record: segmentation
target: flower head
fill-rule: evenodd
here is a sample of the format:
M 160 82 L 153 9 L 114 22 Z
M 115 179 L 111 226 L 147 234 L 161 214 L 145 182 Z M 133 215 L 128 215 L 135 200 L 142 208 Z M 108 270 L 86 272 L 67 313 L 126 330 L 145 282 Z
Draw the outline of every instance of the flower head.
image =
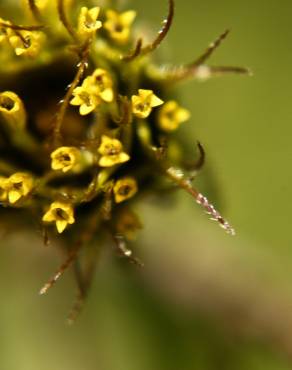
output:
M 96 31 L 102 27 L 102 22 L 98 20 L 97 19 L 100 12 L 100 8 L 98 7 L 94 7 L 90 9 L 86 7 L 82 7 L 78 18 L 78 34 L 79 34 L 83 37 L 85 37 L 92 36 Z
M 136 12 L 132 10 L 127 11 L 122 13 L 119 13 L 113 10 L 108 10 L 106 13 L 107 20 L 104 24 L 104 28 L 108 31 L 110 37 L 114 40 L 119 43 L 124 43 L 128 41 L 130 33 L 130 28 L 136 16 Z
M 9 37 L 9 41 L 11 45 L 15 51 L 16 56 L 26 56 L 34 58 L 38 55 L 41 47 L 41 36 L 40 32 L 32 31 L 19 31 L 18 33 L 14 35 Z
M 108 102 L 112 102 L 114 97 L 113 90 L 113 82 L 111 77 L 109 73 L 105 69 L 97 68 L 93 73 L 91 76 L 87 77 L 87 85 L 91 84 L 93 90 L 95 88 L 95 92 L 103 101 Z
M 101 143 L 98 149 L 98 153 L 102 156 L 99 160 L 99 165 L 102 167 L 109 167 L 126 162 L 130 159 L 130 157 L 127 153 L 123 152 L 123 146 L 121 142 L 117 139 L 114 139 L 109 137 L 105 135 L 103 135 L 101 141 Z
M 9 203 L 13 204 L 15 203 L 22 198 L 25 197 L 32 191 L 33 187 L 34 181 L 31 175 L 30 174 L 18 172 L 12 175 L 8 178 L 4 180 L 4 179 L 1 180 L 0 185 L 3 190 L 3 197 L 6 191 L 7 195 L 7 196 Z
M 133 95 L 132 98 L 132 108 L 133 114 L 139 118 L 146 118 L 151 114 L 152 110 L 152 108 L 159 106 L 163 104 L 163 101 L 154 94 L 152 90 L 139 89 L 138 91 L 138 95 Z
M 75 222 L 74 215 L 74 210 L 71 204 L 67 203 L 59 202 L 56 201 L 51 204 L 49 209 L 48 210 L 44 215 L 42 219 L 45 222 L 55 222 L 58 233 L 62 233 L 66 228 L 69 224 L 73 224 Z
M 85 79 L 82 85 L 75 88 L 73 92 L 73 98 L 70 102 L 70 104 L 76 106 L 80 106 L 79 111 L 81 116 L 86 115 L 94 111 L 101 101 L 99 97 L 97 96 L 95 92 L 97 91 L 95 89 L 92 85 L 91 80 Z
M 60 170 L 65 173 L 74 168 L 78 163 L 80 159 L 81 154 L 79 149 L 75 147 L 61 147 L 57 149 L 52 153 L 51 154 L 51 160 L 52 158 L 51 166 L 53 170 Z
M 136 194 L 138 189 L 136 180 L 134 178 L 130 177 L 124 177 L 126 178 L 119 179 L 115 184 L 113 189 L 116 203 L 119 203 L 124 201 L 132 197 Z
M 23 102 L 18 95 L 11 91 L 6 91 L 1 93 L 0 94 L 0 114 L 9 125 L 13 129 L 23 129 L 26 124 L 26 115 Z
M 159 111 L 158 116 L 158 125 L 162 130 L 167 131 L 167 132 L 176 130 L 179 126 L 182 123 L 186 121 L 190 118 L 190 112 L 187 110 L 179 106 L 177 102 L 173 100 L 167 102 L 163 105 Z

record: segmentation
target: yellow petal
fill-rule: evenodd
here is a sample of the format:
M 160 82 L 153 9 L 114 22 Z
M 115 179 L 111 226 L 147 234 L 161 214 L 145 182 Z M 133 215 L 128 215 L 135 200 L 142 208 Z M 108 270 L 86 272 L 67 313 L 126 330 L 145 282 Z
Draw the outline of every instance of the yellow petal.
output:
M 162 105 L 164 102 L 154 94 L 151 97 L 151 105 L 152 107 L 156 107 Z
M 17 202 L 21 197 L 21 193 L 18 191 L 10 190 L 12 191 L 9 191 L 8 195 L 8 199 L 11 204 L 13 204 Z
M 107 102 L 112 102 L 114 97 L 113 90 L 111 88 L 107 88 L 109 89 L 105 89 L 102 93 L 101 91 L 100 94 L 99 94 L 102 99 Z
M 177 113 L 177 120 L 181 123 L 187 121 L 190 117 L 191 116 L 189 111 L 187 109 L 181 108 L 180 108 Z
M 56 222 L 56 226 L 58 233 L 60 233 L 61 234 L 66 228 L 68 224 L 68 221 L 64 220 L 57 220 Z
M 46 212 L 42 218 L 42 221 L 48 222 L 52 222 L 55 221 L 55 216 L 51 210 L 47 211 L 49 212 Z
M 86 115 L 92 112 L 96 107 L 93 105 L 89 105 L 89 106 L 85 104 L 82 104 L 80 107 L 79 111 L 81 115 Z
M 125 12 L 119 15 L 121 19 L 123 24 L 128 26 L 132 24 L 135 18 L 137 13 L 133 10 L 130 10 Z

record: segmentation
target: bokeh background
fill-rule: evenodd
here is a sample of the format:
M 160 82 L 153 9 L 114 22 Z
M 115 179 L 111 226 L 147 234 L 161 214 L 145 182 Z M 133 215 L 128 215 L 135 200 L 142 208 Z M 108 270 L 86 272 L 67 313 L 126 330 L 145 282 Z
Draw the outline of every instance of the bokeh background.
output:
M 247 0 L 243 1 L 225 0 L 177 0 L 175 21 L 166 42 L 161 46 L 160 57 L 167 63 L 190 62 L 217 36 L 227 28 L 231 28 L 231 34 L 212 59 L 212 64 L 244 65 L 253 68 L 254 77 L 228 76 L 201 83 L 193 82 L 179 86 L 180 100 L 191 110 L 193 119 L 180 129 L 180 135 L 187 137 L 195 152 L 195 140 L 200 139 L 207 152 L 207 164 L 197 181 L 198 186 L 214 201 L 236 228 L 237 237 L 229 237 L 206 217 L 187 194 L 179 193 L 175 202 L 160 204 L 151 199 L 137 207 L 146 225 L 136 244 L 136 252 L 147 264 L 142 271 L 114 257 L 110 248 L 102 255 L 86 307 L 75 325 L 69 327 L 64 322 L 75 293 L 72 273 L 67 273 L 47 296 L 40 297 L 37 291 L 60 262 L 61 257 L 56 250 L 42 247 L 39 235 L 14 234 L 1 241 L 0 256 L 0 370 L 241 370 L 284 370 L 292 368 L 292 237 L 291 208 L 292 110 L 291 98 L 292 74 L 292 3 L 288 0 Z M 156 31 L 167 10 L 166 0 L 131 0 L 128 5 L 140 11 L 140 22 L 147 22 Z

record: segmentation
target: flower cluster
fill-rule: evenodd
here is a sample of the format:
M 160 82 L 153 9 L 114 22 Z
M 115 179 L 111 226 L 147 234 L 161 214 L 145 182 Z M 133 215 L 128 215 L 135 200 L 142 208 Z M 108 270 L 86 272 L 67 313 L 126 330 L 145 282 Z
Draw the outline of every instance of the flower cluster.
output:
M 126 242 L 134 239 L 142 224 L 132 209 L 134 202 L 150 191 L 154 192 L 169 189 L 169 181 L 188 192 L 228 233 L 234 234 L 233 229 L 198 190 L 192 184 L 192 175 L 200 169 L 204 161 L 204 149 L 198 144 L 200 156 L 190 169 L 183 158 L 184 148 L 174 134 L 184 122 L 190 120 L 190 112 L 169 94 L 169 85 L 187 79 L 200 79 L 228 73 L 249 73 L 246 68 L 209 66 L 205 63 L 227 35 L 226 31 L 195 61 L 177 68 L 160 69 L 149 56 L 160 44 L 166 36 L 171 25 L 174 13 L 174 0 L 169 0 L 168 16 L 155 39 L 148 42 L 141 37 L 139 27 L 135 27 L 136 12 L 132 10 L 119 11 L 108 7 L 88 6 L 84 7 L 81 0 L 74 7 L 71 0 L 39 1 L 32 0 L 23 2 L 23 18 L 19 24 L 13 17 L 13 5 L 4 1 L 8 16 L 0 21 L 0 78 L 1 82 L 0 101 L 0 217 L 5 217 L 8 208 L 15 210 L 15 218 L 21 208 L 30 217 L 38 216 L 47 239 L 62 233 L 62 240 L 68 252 L 68 258 L 57 273 L 40 292 L 45 292 L 77 257 L 80 248 L 93 241 L 97 234 L 102 239 L 108 232 L 119 251 L 133 263 L 140 263 L 126 246 Z M 88 281 L 86 269 L 78 278 Z

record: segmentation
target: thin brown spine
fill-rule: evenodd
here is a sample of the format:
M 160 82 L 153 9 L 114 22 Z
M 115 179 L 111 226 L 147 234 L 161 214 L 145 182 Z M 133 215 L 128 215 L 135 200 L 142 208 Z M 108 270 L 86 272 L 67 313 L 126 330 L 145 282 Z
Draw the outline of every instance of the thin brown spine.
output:
M 75 88 L 76 88 L 80 81 L 84 73 L 87 66 L 89 51 L 89 44 L 87 44 L 84 51 L 83 52 L 83 56 L 81 60 L 78 64 L 78 69 L 76 75 L 69 88 L 63 100 L 55 122 L 54 125 L 53 133 L 54 145 L 58 144 L 61 140 L 62 136 L 61 133 L 61 129 L 63 121 L 69 105 L 70 103 L 70 99 Z
M 76 32 L 70 23 L 65 11 L 64 0 L 57 0 L 57 9 L 59 16 L 60 20 L 64 26 L 75 42 L 79 42 L 78 37 Z
M 3 22 L 0 21 L 0 27 L 12 29 L 18 31 L 39 31 L 45 28 L 45 26 L 43 25 L 38 25 L 26 26 L 18 25 L 11 23 L 10 24 Z
M 167 17 L 163 22 L 164 24 L 162 28 L 158 33 L 158 35 L 154 41 L 149 45 L 143 48 L 142 49 L 140 53 L 144 55 L 153 51 L 160 45 L 167 35 L 171 27 L 174 16 L 174 11 L 175 5 L 174 0 L 169 0 L 169 8 Z
M 143 42 L 142 38 L 139 38 L 136 43 L 135 47 L 131 53 L 130 51 L 130 54 L 123 56 L 121 56 L 121 60 L 127 62 L 129 62 L 133 60 L 141 54 L 142 46 Z
M 126 258 L 132 263 L 140 267 L 144 267 L 144 264 L 137 258 L 132 255 L 132 250 L 131 250 L 127 247 L 125 237 L 121 234 L 113 234 L 112 236 L 116 247 L 119 253 Z
M 28 0 L 28 4 L 31 12 L 36 21 L 40 22 L 42 21 L 42 17 L 40 12 L 36 4 L 35 0 Z
M 221 215 L 215 208 L 212 204 L 209 203 L 208 199 L 201 194 L 197 189 L 192 186 L 189 180 L 185 179 L 183 173 L 179 170 L 173 167 L 169 167 L 166 172 L 169 177 L 181 188 L 185 190 L 196 200 L 198 204 L 200 204 L 211 217 L 214 220 L 218 222 L 221 227 L 230 235 L 235 235 L 235 230 L 231 226 Z

